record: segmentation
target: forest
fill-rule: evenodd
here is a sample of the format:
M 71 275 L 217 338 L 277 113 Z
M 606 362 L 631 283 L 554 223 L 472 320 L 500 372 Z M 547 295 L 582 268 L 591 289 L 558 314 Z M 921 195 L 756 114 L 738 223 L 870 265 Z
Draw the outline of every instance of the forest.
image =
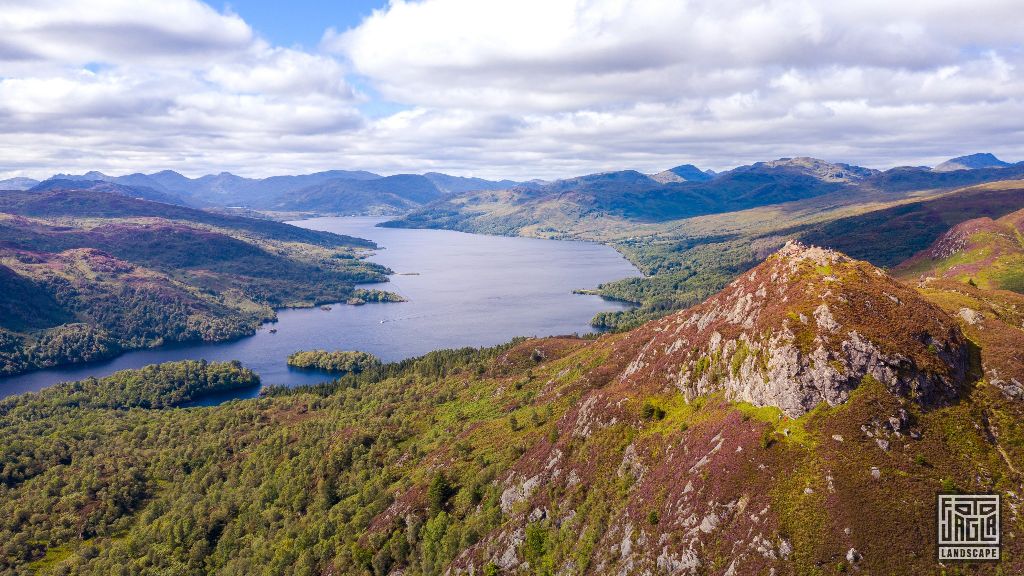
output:
M 317 387 L 271 390 L 262 398 L 203 408 L 171 408 L 200 393 L 256 383 L 252 373 L 236 364 L 171 363 L 60 386 L 0 402 L 0 574 L 321 574 L 331 564 L 341 573 L 386 573 L 391 566 L 409 566 L 413 573 L 436 574 L 457 552 L 501 521 L 498 489 L 492 482 L 494 475 L 524 451 L 534 436 L 550 433 L 552 412 L 523 411 L 513 432 L 506 411 L 488 401 L 469 398 L 482 390 L 482 381 L 466 387 L 468 377 L 498 377 L 519 366 L 493 367 L 494 360 L 521 341 L 494 348 L 438 351 L 417 359 L 372 368 Z M 426 509 L 393 519 L 394 527 L 371 526 L 374 517 L 394 502 L 395 490 L 423 487 Z M 494 432 L 515 433 L 516 440 L 476 451 L 454 441 L 470 422 L 489 422 Z M 442 472 L 420 458 L 444 446 L 454 447 L 455 461 Z M 536 393 L 536 381 L 524 381 L 508 398 L 523 403 Z M 536 364 L 529 356 L 517 363 Z
M 292 353 L 287 360 L 288 365 L 293 367 L 339 373 L 360 372 L 379 365 L 381 361 L 371 354 L 359 351 L 340 351 L 310 350 Z

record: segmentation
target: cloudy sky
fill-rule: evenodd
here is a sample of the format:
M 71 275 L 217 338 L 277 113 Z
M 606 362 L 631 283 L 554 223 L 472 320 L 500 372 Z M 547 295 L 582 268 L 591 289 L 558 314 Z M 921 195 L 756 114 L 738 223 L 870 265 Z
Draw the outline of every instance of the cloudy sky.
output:
M 115 174 L 171 168 L 191 176 L 226 170 L 251 177 L 339 168 L 390 173 L 436 171 L 488 177 L 549 178 L 622 168 L 657 171 L 685 162 L 716 169 L 785 156 L 806 155 L 882 168 L 904 164 L 933 164 L 949 156 L 988 150 L 1010 161 L 1024 160 L 1024 11 L 1019 0 L 682 1 L 664 0 L 458 0 L 313 2 L 158 0 L 0 0 L 0 177 L 100 170 Z

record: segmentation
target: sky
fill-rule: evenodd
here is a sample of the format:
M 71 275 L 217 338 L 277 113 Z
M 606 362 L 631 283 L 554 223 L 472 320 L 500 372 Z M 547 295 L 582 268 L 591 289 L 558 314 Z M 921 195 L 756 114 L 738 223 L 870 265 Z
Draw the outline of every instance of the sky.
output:
M 877 168 L 934 164 L 953 156 L 987 150 L 1008 161 L 1024 160 L 1024 13 L 1018 0 L 828 0 L 420 0 L 311 2 L 160 0 L 0 0 L 0 178 L 98 170 L 114 175 L 172 169 L 191 176 L 228 171 L 251 177 L 332 169 L 365 169 L 384 174 L 435 171 L 492 178 L 556 178 L 623 168 L 654 173 L 686 162 L 717 171 L 762 160 L 805 155 Z

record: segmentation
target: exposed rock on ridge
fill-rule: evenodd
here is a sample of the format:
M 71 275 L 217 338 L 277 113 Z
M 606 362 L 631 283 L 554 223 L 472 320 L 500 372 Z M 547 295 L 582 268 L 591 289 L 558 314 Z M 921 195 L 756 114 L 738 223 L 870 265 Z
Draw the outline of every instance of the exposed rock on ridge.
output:
M 794 418 L 823 402 L 834 405 L 844 402 L 865 376 L 878 380 L 892 392 L 929 406 L 954 400 L 968 373 L 970 349 L 955 320 L 876 267 L 833 251 L 790 242 L 761 265 L 745 274 L 708 301 L 637 331 L 632 337 L 647 340 L 620 379 L 659 379 L 674 385 L 689 397 L 723 390 L 729 399 L 778 407 Z

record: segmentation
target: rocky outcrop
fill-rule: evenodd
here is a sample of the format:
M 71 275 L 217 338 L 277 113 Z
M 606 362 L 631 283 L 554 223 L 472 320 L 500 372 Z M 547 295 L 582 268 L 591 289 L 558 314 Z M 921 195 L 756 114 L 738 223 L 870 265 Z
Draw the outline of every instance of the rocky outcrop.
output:
M 866 376 L 885 384 L 893 392 L 927 405 L 941 404 L 956 398 L 967 376 L 970 349 L 955 320 L 879 269 L 830 250 L 790 243 L 763 264 L 743 275 L 719 294 L 704 303 L 637 332 L 633 337 L 647 340 L 620 379 L 663 379 L 691 397 L 724 390 L 728 399 L 778 407 L 791 417 L 803 414 L 822 402 L 834 405 L 844 402 Z

